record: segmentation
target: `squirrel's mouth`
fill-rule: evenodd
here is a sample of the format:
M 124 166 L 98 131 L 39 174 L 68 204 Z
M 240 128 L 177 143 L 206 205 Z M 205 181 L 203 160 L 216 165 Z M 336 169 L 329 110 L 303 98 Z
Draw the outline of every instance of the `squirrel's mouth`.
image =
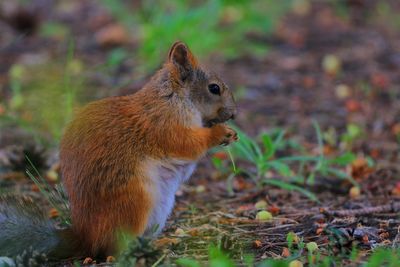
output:
M 216 117 L 210 119 L 206 118 L 203 119 L 203 125 L 206 127 L 211 127 L 216 124 L 221 123 L 223 123 L 227 121 L 232 120 L 235 118 L 236 112 L 236 107 L 234 108 L 222 108 L 218 110 Z
M 211 119 L 213 120 L 208 120 L 203 122 L 203 126 L 206 127 L 210 128 L 211 127 L 217 124 L 223 122 L 217 119 Z
M 216 118 L 208 120 L 203 121 L 203 126 L 206 127 L 210 128 L 211 127 L 217 124 L 222 123 L 223 123 L 229 120 L 234 119 L 234 116 L 232 116 L 226 119 L 222 118 Z

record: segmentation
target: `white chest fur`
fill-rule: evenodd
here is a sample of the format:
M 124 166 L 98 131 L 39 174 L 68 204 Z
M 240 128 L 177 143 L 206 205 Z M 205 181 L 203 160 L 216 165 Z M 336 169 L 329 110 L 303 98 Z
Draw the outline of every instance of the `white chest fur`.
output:
M 148 175 L 152 182 L 152 192 L 155 198 L 154 208 L 150 216 L 145 234 L 152 234 L 153 229 L 157 226 L 157 230 L 154 234 L 158 234 L 163 228 L 167 219 L 173 208 L 175 200 L 175 194 L 181 184 L 189 179 L 193 172 L 196 166 L 196 162 L 192 162 L 171 159 L 167 160 L 161 161 L 150 160 L 150 172 Z

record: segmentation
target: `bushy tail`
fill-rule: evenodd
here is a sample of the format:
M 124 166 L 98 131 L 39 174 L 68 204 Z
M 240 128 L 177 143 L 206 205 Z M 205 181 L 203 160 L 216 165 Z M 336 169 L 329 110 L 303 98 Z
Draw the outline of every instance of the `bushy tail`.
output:
M 8 196 L 0 198 L 0 256 L 14 257 L 20 254 L 26 249 L 30 247 L 41 253 L 47 254 L 49 258 L 66 258 L 74 256 L 76 250 L 75 248 L 73 234 L 70 229 L 57 229 L 54 224 L 34 202 L 30 198 Z

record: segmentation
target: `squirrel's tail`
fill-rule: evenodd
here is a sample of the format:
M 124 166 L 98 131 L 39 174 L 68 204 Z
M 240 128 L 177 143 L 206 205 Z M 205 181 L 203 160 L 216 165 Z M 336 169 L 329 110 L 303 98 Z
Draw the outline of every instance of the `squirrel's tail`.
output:
M 5 256 L 14 257 L 20 254 L 26 249 L 30 247 L 41 253 L 45 253 L 49 258 L 62 259 L 78 256 L 77 253 L 79 251 L 77 239 L 75 238 L 71 229 L 58 229 L 48 218 L 39 207 L 31 200 L 27 198 L 7 196 L 8 197 L 0 197 L 0 256 Z

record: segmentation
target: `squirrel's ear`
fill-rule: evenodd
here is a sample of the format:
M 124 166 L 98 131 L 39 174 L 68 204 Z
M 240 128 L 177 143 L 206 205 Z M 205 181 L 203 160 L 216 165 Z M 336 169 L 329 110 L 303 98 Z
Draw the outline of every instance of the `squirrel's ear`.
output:
M 169 57 L 169 62 L 173 63 L 177 68 L 179 72 L 181 75 L 181 79 L 184 80 L 188 77 L 193 70 L 198 67 L 198 63 L 196 59 L 187 46 L 187 45 L 182 42 L 178 41 L 177 40 L 172 46 L 169 52 L 168 59 Z

